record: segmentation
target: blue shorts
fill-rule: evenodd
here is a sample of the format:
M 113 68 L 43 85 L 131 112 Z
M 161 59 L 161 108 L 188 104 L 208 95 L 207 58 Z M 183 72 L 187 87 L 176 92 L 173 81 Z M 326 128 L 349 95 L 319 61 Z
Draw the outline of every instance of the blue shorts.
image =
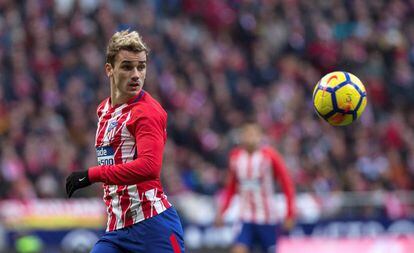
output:
M 277 225 L 256 224 L 252 223 L 242 223 L 241 229 L 240 233 L 236 236 L 235 244 L 240 244 L 244 245 L 250 249 L 253 250 L 255 246 L 259 246 L 263 252 L 275 252 L 277 232 L 279 226 Z
M 169 209 L 158 215 L 125 228 L 105 233 L 99 241 L 95 245 L 91 252 L 92 253 L 184 253 L 184 247 L 183 232 L 179 217 L 176 211 L 172 206 Z

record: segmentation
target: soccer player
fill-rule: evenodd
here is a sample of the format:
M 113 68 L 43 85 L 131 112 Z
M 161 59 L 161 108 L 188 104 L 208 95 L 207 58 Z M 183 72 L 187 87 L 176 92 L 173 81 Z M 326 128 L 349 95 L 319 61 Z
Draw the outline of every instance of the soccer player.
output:
M 218 214 L 216 218 L 216 225 L 222 225 L 223 221 L 223 215 L 229 206 L 233 196 L 237 193 L 240 197 L 240 214 L 241 228 L 236 238 L 232 249 L 232 253 L 246 253 L 253 250 L 254 246 L 260 246 L 263 252 L 275 252 L 278 225 L 276 205 L 274 196 L 275 190 L 275 179 L 279 182 L 282 187 L 286 197 L 287 209 L 287 216 L 284 221 L 282 229 L 289 230 L 293 227 L 295 214 L 294 203 L 294 187 L 285 166 L 282 158 L 274 149 L 269 146 L 261 145 L 262 141 L 262 132 L 260 127 L 254 123 L 247 123 L 242 127 L 241 136 L 241 146 L 235 148 L 230 152 L 229 159 L 229 175 L 226 186 L 224 198 L 219 208 Z
M 95 144 L 98 161 L 98 165 L 83 171 L 71 173 L 66 180 L 66 191 L 69 199 L 76 190 L 102 181 L 104 190 L 104 201 L 107 207 L 108 218 L 106 232 L 93 248 L 92 253 L 121 253 L 125 252 L 144 253 L 184 253 L 183 233 L 181 223 L 176 211 L 169 202 L 163 191 L 160 179 L 164 146 L 167 138 L 166 128 L 167 114 L 161 106 L 150 94 L 143 90 L 146 74 L 149 48 L 144 44 L 140 35 L 135 31 L 126 30 L 114 33 L 107 46 L 105 70 L 110 82 L 110 96 L 102 102 L 97 109 L 98 120 Z

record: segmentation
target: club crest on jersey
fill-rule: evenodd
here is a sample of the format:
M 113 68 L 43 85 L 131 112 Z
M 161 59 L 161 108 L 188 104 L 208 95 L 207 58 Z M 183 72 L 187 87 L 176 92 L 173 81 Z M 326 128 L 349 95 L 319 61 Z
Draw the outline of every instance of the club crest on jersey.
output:
M 108 124 L 106 132 L 105 131 L 104 141 L 110 141 L 114 136 L 115 135 L 118 124 L 118 121 L 114 120 L 112 122 L 111 120 Z

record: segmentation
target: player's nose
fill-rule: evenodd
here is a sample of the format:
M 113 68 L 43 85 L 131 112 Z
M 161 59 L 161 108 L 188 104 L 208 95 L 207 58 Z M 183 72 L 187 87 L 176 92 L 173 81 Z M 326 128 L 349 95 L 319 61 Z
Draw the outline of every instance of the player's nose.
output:
M 139 72 L 137 68 L 134 68 L 131 79 L 134 81 L 138 81 L 140 77 L 139 74 Z
M 134 83 L 135 82 L 139 81 L 139 77 L 134 75 L 134 76 L 131 77 L 131 79 Z

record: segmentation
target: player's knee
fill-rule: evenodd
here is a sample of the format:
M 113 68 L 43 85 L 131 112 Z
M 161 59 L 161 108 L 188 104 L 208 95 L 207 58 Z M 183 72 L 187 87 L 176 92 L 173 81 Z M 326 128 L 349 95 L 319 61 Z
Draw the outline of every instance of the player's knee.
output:
M 269 247 L 268 246 L 267 253 L 276 253 L 274 252 L 278 253 L 276 251 L 276 245 L 273 245 Z
M 247 247 L 248 246 L 246 246 L 242 244 L 237 244 L 233 246 L 231 252 L 232 253 L 248 253 L 249 251 Z

